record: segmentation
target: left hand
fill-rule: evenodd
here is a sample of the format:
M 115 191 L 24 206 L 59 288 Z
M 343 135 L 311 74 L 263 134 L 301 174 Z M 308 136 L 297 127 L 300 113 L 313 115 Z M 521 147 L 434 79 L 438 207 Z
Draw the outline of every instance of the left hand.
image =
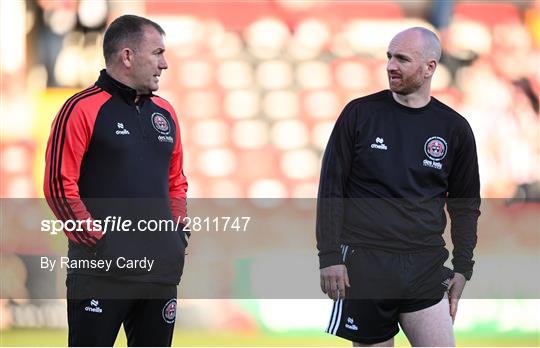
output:
M 448 290 L 450 307 L 450 314 L 452 318 L 453 324 L 456 317 L 459 299 L 460 299 L 466 283 L 466 279 L 463 275 L 459 273 L 455 273 L 453 278 L 451 279 Z
M 340 264 L 336 265 L 333 265 L 320 269 L 320 280 L 321 290 L 330 298 L 336 301 L 341 298 L 345 298 L 346 292 L 346 287 L 350 287 L 347 269 L 344 264 Z

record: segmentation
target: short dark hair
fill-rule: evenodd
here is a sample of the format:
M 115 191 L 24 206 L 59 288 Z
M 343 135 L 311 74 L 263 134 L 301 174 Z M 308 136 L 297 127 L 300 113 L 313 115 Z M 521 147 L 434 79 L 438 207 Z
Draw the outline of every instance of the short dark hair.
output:
M 103 41 L 103 52 L 106 64 L 109 64 L 114 54 L 127 45 L 136 45 L 141 41 L 144 34 L 144 28 L 150 26 L 156 29 L 161 35 L 165 35 L 165 32 L 160 25 L 146 18 L 134 15 L 124 15 L 117 18 L 110 24 L 105 33 Z

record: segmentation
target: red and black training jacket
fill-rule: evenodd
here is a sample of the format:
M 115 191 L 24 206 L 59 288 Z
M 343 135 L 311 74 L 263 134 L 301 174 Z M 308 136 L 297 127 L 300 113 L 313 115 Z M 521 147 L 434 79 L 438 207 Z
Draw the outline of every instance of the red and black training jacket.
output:
M 69 241 L 69 259 L 111 259 L 114 265 L 108 272 L 95 268 L 69 269 L 68 273 L 88 274 L 114 277 L 135 281 L 178 284 L 181 276 L 187 238 L 181 228 L 173 231 L 141 231 L 136 227 L 139 220 L 182 220 L 186 213 L 187 180 L 183 172 L 183 156 L 178 118 L 172 106 L 165 100 L 152 94 L 139 96 L 136 104 L 136 91 L 111 78 L 103 69 L 95 85 L 74 95 L 66 101 L 54 119 L 47 145 L 44 190 L 47 201 L 57 218 L 63 220 L 102 220 L 102 225 L 107 216 L 133 220 L 131 231 L 108 230 L 106 234 L 84 228 L 71 232 L 65 231 Z M 135 260 L 146 258 L 155 260 L 153 269 L 130 269 L 113 267 L 119 257 Z

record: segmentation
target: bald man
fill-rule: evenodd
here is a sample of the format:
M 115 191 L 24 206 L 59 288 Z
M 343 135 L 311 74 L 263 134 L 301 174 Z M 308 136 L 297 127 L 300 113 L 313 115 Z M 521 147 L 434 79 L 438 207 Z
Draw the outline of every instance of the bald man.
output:
M 318 198 L 317 221 L 317 246 L 319 253 L 321 290 L 335 301 L 327 332 L 352 341 L 355 346 L 392 346 L 400 325 L 413 346 L 455 346 L 452 325 L 456 315 L 458 302 L 467 280 L 472 276 L 474 248 L 477 240 L 476 231 L 480 205 L 478 164 L 473 133 L 467 121 L 456 112 L 430 95 L 432 78 L 441 56 L 441 46 L 436 34 L 424 28 L 414 27 L 399 33 L 390 42 L 387 53 L 387 72 L 390 89 L 353 100 L 345 107 L 337 121 L 330 138 L 323 159 Z M 449 255 L 442 236 L 446 225 L 445 205 L 450 215 L 453 250 L 453 270 L 443 266 Z

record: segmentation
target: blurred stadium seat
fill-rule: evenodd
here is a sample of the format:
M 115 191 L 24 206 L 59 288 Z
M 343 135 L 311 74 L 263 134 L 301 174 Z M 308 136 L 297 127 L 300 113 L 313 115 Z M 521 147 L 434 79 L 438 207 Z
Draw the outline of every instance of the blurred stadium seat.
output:
M 456 2 L 454 9 L 454 15 L 456 19 L 466 19 L 477 22 L 482 23 L 486 25 L 493 26 L 501 24 L 516 23 L 522 22 L 517 8 L 513 3 L 507 2 Z

